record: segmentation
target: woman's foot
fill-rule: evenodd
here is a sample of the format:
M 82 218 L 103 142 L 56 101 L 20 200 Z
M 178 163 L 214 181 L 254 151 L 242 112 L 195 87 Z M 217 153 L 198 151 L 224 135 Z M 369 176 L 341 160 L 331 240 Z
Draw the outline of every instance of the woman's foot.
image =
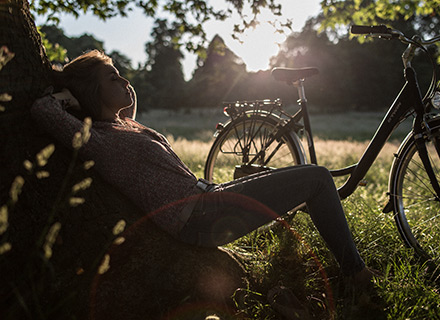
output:
M 376 270 L 372 269 L 368 267 L 364 267 L 362 270 L 351 277 L 351 282 L 353 286 L 357 289 L 361 290 L 365 290 L 372 289 L 374 286 L 374 278 L 380 276 L 380 272 Z
M 293 293 L 289 288 L 280 285 L 275 287 L 270 290 L 267 295 L 268 300 L 274 310 L 278 313 L 283 316 L 283 318 L 288 320 L 305 319 L 310 319 L 309 314 L 307 309 L 303 306 L 299 300 Z

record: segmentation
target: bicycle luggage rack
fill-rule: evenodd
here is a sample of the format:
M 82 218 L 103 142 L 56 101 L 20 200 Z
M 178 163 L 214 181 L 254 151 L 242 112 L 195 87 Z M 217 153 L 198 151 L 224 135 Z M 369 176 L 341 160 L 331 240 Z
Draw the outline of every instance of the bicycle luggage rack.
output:
M 224 108 L 223 111 L 225 115 L 230 117 L 233 119 L 247 112 L 254 112 L 256 113 L 260 111 L 267 111 L 268 113 L 272 113 L 275 111 L 281 114 L 285 114 L 282 110 L 283 105 L 281 99 L 278 98 L 274 100 L 267 99 L 263 100 L 254 100 L 250 101 L 244 100 L 245 101 L 227 102 L 223 102 L 222 104 Z

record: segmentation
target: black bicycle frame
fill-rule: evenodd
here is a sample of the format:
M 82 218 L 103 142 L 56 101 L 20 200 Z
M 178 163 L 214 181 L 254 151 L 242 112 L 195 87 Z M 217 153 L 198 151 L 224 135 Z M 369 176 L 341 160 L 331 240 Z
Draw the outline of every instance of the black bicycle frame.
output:
M 347 180 L 338 190 L 341 199 L 344 199 L 353 193 L 374 162 L 387 141 L 398 125 L 407 118 L 410 114 L 415 113 L 415 117 L 412 130 L 415 139 L 418 152 L 438 199 L 440 199 L 440 188 L 428 156 L 424 138 L 425 130 L 423 125 L 425 112 L 422 98 L 415 71 L 412 67 L 406 67 L 404 75 L 405 79 L 405 83 L 387 112 L 366 149 L 360 159 L 357 163 L 341 169 L 330 170 L 333 177 L 344 176 L 349 176 Z M 300 101 L 300 110 L 295 114 L 278 130 L 275 133 L 258 154 L 252 158 L 249 164 L 254 163 L 256 159 L 264 153 L 268 146 L 277 140 L 287 132 L 292 130 L 297 131 L 299 127 L 298 123 L 302 118 L 303 124 L 302 129 L 306 132 L 308 141 L 308 149 L 310 158 L 312 164 L 318 164 L 314 147 L 313 137 L 307 108 L 307 101 L 304 94 Z M 304 85 L 300 81 L 299 86 Z
M 332 176 L 342 176 L 349 175 L 347 181 L 338 189 L 339 194 L 342 199 L 347 197 L 353 193 L 370 168 L 390 136 L 398 125 L 407 118 L 410 112 L 414 111 L 416 115 L 413 125 L 414 136 L 422 138 L 424 130 L 422 125 L 424 113 L 424 108 L 418 83 L 414 69 L 410 67 L 405 70 L 405 83 L 380 124 L 368 146 L 361 157 L 358 163 L 345 168 L 334 170 L 330 170 Z M 437 193 L 440 196 L 440 187 L 439 187 L 427 155 L 426 146 L 421 138 L 420 149 L 418 148 L 420 156 Z M 308 152 L 314 153 L 313 149 Z

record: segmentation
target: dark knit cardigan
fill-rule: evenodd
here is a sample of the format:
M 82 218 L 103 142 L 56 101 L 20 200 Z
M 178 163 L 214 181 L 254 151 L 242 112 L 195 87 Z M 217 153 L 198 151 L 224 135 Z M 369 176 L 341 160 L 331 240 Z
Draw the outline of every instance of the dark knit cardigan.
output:
M 185 205 L 185 200 L 198 193 L 196 186 L 197 179 L 187 166 L 177 156 L 164 136 L 151 129 L 144 126 L 129 117 L 124 117 L 113 122 L 96 121 L 91 124 L 89 141 L 79 149 L 79 155 L 82 160 L 94 160 L 94 167 L 103 178 L 132 200 L 146 215 L 150 215 L 154 222 L 171 234 L 176 235 L 182 226 L 179 220 L 179 213 Z M 74 135 L 82 130 L 84 123 L 64 110 L 63 103 L 49 94 L 35 101 L 31 110 L 32 116 L 40 126 L 66 147 L 73 149 L 72 142 Z M 124 115 L 131 114 L 132 110 L 123 110 Z

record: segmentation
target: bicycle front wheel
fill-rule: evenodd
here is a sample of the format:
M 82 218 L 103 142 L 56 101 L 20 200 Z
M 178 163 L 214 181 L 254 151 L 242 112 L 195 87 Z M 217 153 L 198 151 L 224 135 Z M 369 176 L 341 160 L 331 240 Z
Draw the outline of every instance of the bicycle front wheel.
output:
M 262 115 L 258 114 L 250 115 L 245 114 L 244 116 L 226 125 L 217 137 L 212 146 L 205 165 L 205 179 L 217 183 L 227 182 L 243 176 L 271 169 L 301 164 L 305 163 L 304 155 L 300 141 L 297 135 L 293 132 L 285 132 L 280 139 L 274 141 L 268 146 L 268 142 L 271 138 L 277 129 L 277 123 L 282 119 L 276 118 L 272 115 Z M 257 156 L 256 161 L 251 160 Z
M 396 224 L 402 237 L 406 244 L 414 249 L 416 254 L 425 259 L 438 259 L 440 256 L 440 202 L 433 188 L 417 150 L 414 138 L 411 134 L 405 141 L 399 151 L 393 163 L 390 179 L 390 192 L 394 207 Z M 431 133 L 425 141 L 429 158 L 433 169 L 438 181 L 440 181 L 440 124 L 436 127 L 431 127 Z

